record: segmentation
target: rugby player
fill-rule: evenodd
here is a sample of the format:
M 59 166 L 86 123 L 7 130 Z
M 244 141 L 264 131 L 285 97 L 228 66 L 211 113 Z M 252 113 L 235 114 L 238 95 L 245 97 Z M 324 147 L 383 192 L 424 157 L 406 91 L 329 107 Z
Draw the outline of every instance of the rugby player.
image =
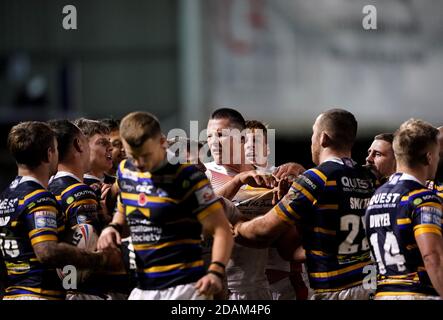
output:
M 394 135 L 391 133 L 381 133 L 383 134 L 376 135 L 373 142 L 368 150 L 368 155 L 366 159 L 366 165 L 375 171 L 378 176 L 380 181 L 385 181 L 394 173 L 396 169 L 396 162 L 392 146 Z
M 443 240 L 441 232 L 442 204 L 438 196 L 432 191 L 425 187 L 426 180 L 434 179 L 439 160 L 438 130 L 426 122 L 419 120 L 410 119 L 401 125 L 395 134 L 393 147 L 397 163 L 397 173 L 391 176 L 390 180 L 378 189 L 371 199 L 366 212 L 366 233 L 370 243 L 372 254 L 376 261 L 378 273 L 376 299 L 410 300 L 433 299 L 439 299 L 443 294 Z
M 113 162 L 112 168 L 105 173 L 104 183 L 110 184 L 114 183 L 116 178 L 115 176 L 119 165 L 121 161 L 123 161 L 126 157 L 124 148 L 121 140 L 119 126 L 121 121 L 109 118 L 107 119 L 103 119 L 99 121 L 104 124 L 109 128 L 110 132 L 110 141 L 112 149 L 111 153 L 112 155 L 112 164 Z
M 126 222 L 129 226 L 137 263 L 137 286 L 131 293 L 129 300 L 185 299 L 186 300 L 209 299 L 222 288 L 222 280 L 225 275 L 225 266 L 229 259 L 233 243 L 231 231 L 223 211 L 220 201 L 215 195 L 205 175 L 194 166 L 187 164 L 170 164 L 167 160 L 167 145 L 165 136 L 161 133 L 160 124 L 154 116 L 146 112 L 135 112 L 126 116 L 121 122 L 120 132 L 128 159 L 123 161 L 119 166 L 117 174 L 117 183 L 120 191 L 119 196 L 118 210 L 109 226 L 103 230 L 98 243 L 99 248 L 115 247 L 121 240 L 121 232 Z M 207 271 L 204 267 L 201 249 L 201 233 L 213 235 L 214 240 L 211 263 Z
M 90 252 L 59 241 L 64 231 L 65 225 L 64 217 L 53 194 L 47 191 L 49 177 L 57 171 L 58 153 L 56 135 L 47 124 L 40 122 L 23 122 L 13 127 L 8 136 L 8 148 L 15 159 L 18 167 L 18 175 L 0 196 L 0 251 L 2 258 L 5 262 L 8 274 L 6 293 L 4 299 L 29 300 L 41 300 L 64 299 L 66 292 L 54 268 L 62 268 L 68 265 L 73 265 L 78 268 L 88 268 L 92 270 L 108 268 L 120 257 L 112 251 L 99 253 Z
M 296 223 L 300 226 L 303 246 L 306 251 L 307 270 L 311 288 L 315 291 L 311 299 L 369 299 L 372 291 L 364 288 L 362 284 L 365 277 L 364 268 L 371 263 L 368 244 L 365 235 L 362 221 L 367 203 L 374 192 L 376 179 L 368 170 L 356 164 L 351 158 L 351 151 L 357 132 L 357 122 L 350 112 L 340 109 L 331 109 L 319 115 L 314 123 L 311 147 L 313 161 L 318 167 L 306 171 L 296 179 L 287 195 L 267 214 L 250 221 L 237 223 L 234 229 L 236 241 L 246 245 L 264 247 L 271 244 Z

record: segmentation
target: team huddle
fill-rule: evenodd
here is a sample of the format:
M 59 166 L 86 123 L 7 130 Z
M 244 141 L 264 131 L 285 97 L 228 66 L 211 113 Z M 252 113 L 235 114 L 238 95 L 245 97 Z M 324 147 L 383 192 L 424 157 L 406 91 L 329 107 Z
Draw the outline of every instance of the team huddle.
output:
M 320 114 L 314 122 L 311 143 L 312 160 L 316 167 L 307 170 L 294 161 L 275 167 L 269 160 L 270 152 L 266 126 L 258 120 L 247 120 L 235 109 L 223 108 L 213 112 L 207 126 L 207 151 L 201 142 L 184 139 L 167 140 L 156 117 L 148 112 L 132 112 L 119 121 L 83 119 L 22 122 L 11 129 L 6 143 L 18 166 L 18 175 L 0 195 L 0 297 L 5 300 L 270 300 L 296 300 L 440 299 L 443 295 L 443 255 L 442 218 L 443 184 L 436 180 L 437 170 L 443 170 L 443 128 L 436 128 L 424 121 L 412 119 L 403 123 L 396 132 L 377 135 L 369 149 L 365 164 L 357 164 L 350 155 L 357 135 L 357 121 L 352 113 L 341 109 L 331 109 Z

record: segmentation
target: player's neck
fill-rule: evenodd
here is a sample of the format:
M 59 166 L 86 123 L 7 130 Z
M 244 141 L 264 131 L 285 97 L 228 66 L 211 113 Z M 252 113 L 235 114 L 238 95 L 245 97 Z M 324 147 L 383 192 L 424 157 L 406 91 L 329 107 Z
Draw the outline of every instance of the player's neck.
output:
M 320 160 L 320 164 L 332 158 L 340 158 L 338 159 L 345 158 L 351 158 L 351 151 L 339 151 L 326 148 L 328 149 L 323 149 L 323 150 L 320 155 L 319 160 Z
M 38 167 L 32 170 L 29 169 L 24 167 L 19 167 L 18 170 L 18 176 L 28 176 L 36 179 L 42 185 L 46 188 L 48 187 L 48 183 L 50 176 L 50 174 L 47 167 L 41 165 L 41 166 Z
M 428 180 L 428 176 L 426 168 L 412 168 L 400 165 L 398 163 L 397 172 L 402 173 L 408 174 L 414 177 L 418 180 L 419 180 L 421 184 L 426 185 L 426 181 Z
M 83 181 L 84 170 L 79 166 L 74 165 L 66 163 L 59 163 L 58 166 L 58 171 L 64 171 L 72 174 L 78 178 L 82 181 Z
M 89 174 L 96 177 L 100 179 L 104 178 L 104 172 L 100 170 L 96 170 L 92 168 L 91 169 L 88 173 Z

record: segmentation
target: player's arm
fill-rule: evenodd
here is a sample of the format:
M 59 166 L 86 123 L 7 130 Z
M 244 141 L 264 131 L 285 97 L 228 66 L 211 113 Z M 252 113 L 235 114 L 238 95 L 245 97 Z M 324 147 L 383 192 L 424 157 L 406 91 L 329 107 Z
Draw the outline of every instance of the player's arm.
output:
M 414 230 L 414 235 L 419 249 L 423 259 L 426 270 L 434 287 L 440 296 L 443 297 L 443 241 L 441 229 L 442 205 L 436 194 L 429 192 L 422 195 L 420 201 L 415 200 L 413 201 L 420 204 L 414 208 L 412 215 Z
M 268 175 L 259 174 L 256 170 L 250 170 L 252 171 L 247 171 L 237 174 L 232 180 L 228 182 L 215 193 L 219 196 L 227 199 L 232 200 L 239 190 L 243 185 L 247 184 L 254 187 L 258 187 L 273 188 L 275 184 L 275 180 L 272 176 Z
M 114 215 L 110 224 L 103 229 L 98 240 L 97 247 L 100 250 L 111 248 L 118 248 L 121 244 L 122 235 L 125 233 L 126 224 L 126 220 L 124 206 L 121 202 L 120 197 L 117 202 L 117 209 Z
M 117 250 L 110 250 L 99 252 L 92 252 L 82 249 L 81 249 L 69 244 L 52 240 L 48 240 L 32 245 L 37 258 L 41 263 L 53 267 L 63 267 L 67 265 L 73 265 L 80 269 L 85 268 L 93 270 L 100 270 L 118 265 L 120 256 Z
M 196 288 L 201 294 L 210 295 L 218 293 L 222 288 L 222 279 L 225 275 L 225 267 L 229 261 L 234 243 L 229 223 L 226 217 L 221 203 L 217 201 L 200 213 L 200 215 L 205 215 L 205 218 L 199 219 L 203 228 L 203 233 L 206 235 L 212 236 L 213 240 L 211 261 L 216 263 L 211 263 L 208 269 L 208 274 L 200 279 L 195 286 Z
M 301 223 L 311 212 L 318 193 L 323 187 L 326 181 L 326 177 L 317 169 L 313 169 L 307 171 L 298 178 L 292 185 L 289 192 L 283 198 L 273 209 L 263 216 L 259 217 L 247 222 L 241 222 L 236 225 L 234 229 L 235 233 L 235 241 L 246 246 L 261 248 L 270 246 L 276 240 L 291 228 L 295 224 Z
M 441 234 L 431 233 L 424 233 L 416 236 L 416 240 L 424 262 L 425 268 L 428 274 L 430 279 L 433 286 L 441 297 L 443 298 L 443 239 Z

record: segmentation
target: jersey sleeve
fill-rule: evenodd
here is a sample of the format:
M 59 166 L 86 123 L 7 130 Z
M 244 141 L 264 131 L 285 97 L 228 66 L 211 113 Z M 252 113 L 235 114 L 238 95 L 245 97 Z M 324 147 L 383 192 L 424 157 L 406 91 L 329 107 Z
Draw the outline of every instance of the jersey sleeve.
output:
M 324 189 L 327 179 L 327 177 L 319 169 L 310 169 L 305 172 L 294 181 L 288 193 L 274 208 L 274 211 L 281 219 L 290 224 L 294 224 L 306 219 L 313 210 L 313 206 L 317 201 L 320 191 Z
M 64 227 L 63 215 L 61 214 L 55 197 L 47 191 L 42 189 L 36 191 L 22 200 L 23 204 L 26 208 L 24 213 L 25 221 L 27 228 L 29 238 L 33 246 L 41 242 L 48 241 L 58 241 L 58 234 L 63 231 Z
M 434 192 L 427 189 L 424 189 L 416 191 L 409 195 L 409 202 L 412 207 L 412 213 L 411 218 L 415 237 L 425 233 L 433 233 L 441 235 L 442 204 L 440 199 Z
M 88 186 L 82 183 L 78 183 L 71 186 L 64 191 L 61 196 L 63 209 L 70 227 L 74 227 L 78 224 L 90 224 L 96 226 L 98 223 L 98 202 L 94 191 Z
M 181 201 L 184 206 L 191 211 L 193 215 L 200 221 L 201 221 L 209 215 L 222 207 L 221 201 L 215 194 L 210 183 L 205 174 L 192 165 L 183 165 L 180 172 L 177 177 L 176 182 L 181 190 Z

